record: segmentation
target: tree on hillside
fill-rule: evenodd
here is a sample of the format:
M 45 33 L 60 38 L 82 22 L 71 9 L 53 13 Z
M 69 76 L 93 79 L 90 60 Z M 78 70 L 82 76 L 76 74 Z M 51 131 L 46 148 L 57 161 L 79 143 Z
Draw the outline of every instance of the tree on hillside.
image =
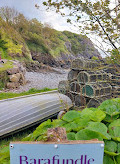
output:
M 15 18 L 19 15 L 19 13 L 15 8 L 11 8 L 7 6 L 5 7 L 1 7 L 0 10 L 0 17 L 5 21 L 10 24 L 13 23 L 14 23 Z
M 42 30 L 44 38 L 45 39 L 49 39 L 54 37 L 55 31 L 50 24 L 46 23 L 44 23 L 44 26 Z
M 29 31 L 31 31 L 33 33 L 39 34 L 38 35 L 42 33 L 42 29 L 43 27 L 42 23 L 41 23 L 35 18 L 29 21 Z
M 85 31 L 86 33 L 90 33 L 91 31 L 96 34 L 100 36 L 105 42 L 108 42 L 109 40 L 109 43 L 113 48 L 117 50 L 119 48 L 120 36 L 120 0 L 92 0 L 94 1 L 86 0 L 44 0 L 46 1 L 42 3 L 47 6 L 48 6 L 48 9 L 55 7 L 57 13 L 59 13 L 63 16 L 67 16 L 68 17 L 67 22 L 72 23 L 73 21 L 77 21 L 76 22 L 81 30 L 81 31 Z M 114 5 L 113 3 L 114 1 Z
M 23 33 L 26 31 L 28 31 L 29 26 L 28 28 L 29 24 L 29 22 L 25 17 L 23 14 L 19 13 L 19 15 L 14 18 L 14 21 L 13 26 L 18 32 Z

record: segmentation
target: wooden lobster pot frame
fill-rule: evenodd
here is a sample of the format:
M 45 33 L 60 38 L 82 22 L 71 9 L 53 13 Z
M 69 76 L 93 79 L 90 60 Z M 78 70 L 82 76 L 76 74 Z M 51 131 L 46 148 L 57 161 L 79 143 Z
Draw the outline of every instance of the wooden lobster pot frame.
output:
M 120 86 L 120 76 L 116 75 L 109 74 L 110 78 L 110 83 L 112 86 L 116 85 Z
M 78 94 L 75 93 L 67 92 L 66 94 L 71 100 L 74 106 L 75 99 L 75 96 Z
M 64 81 L 60 81 L 58 87 L 58 91 L 63 94 L 67 94 L 67 93 L 69 90 L 69 82 L 66 80 L 62 80 Z
M 120 97 L 120 86 L 114 86 L 112 87 L 113 93 L 114 96 L 115 94 L 115 97 Z
M 107 65 L 107 67 L 103 69 L 106 73 L 109 73 L 114 75 L 115 73 L 116 75 L 116 71 L 117 72 L 119 68 L 118 69 L 109 65 Z
M 76 81 L 72 82 L 70 84 L 70 92 L 73 93 L 71 92 L 75 93 L 79 93 L 77 94 L 81 93 L 83 85 L 80 84 Z
M 75 106 L 79 107 L 83 107 L 84 106 L 85 108 L 86 104 L 86 100 L 85 97 L 79 94 L 75 96 Z
M 89 83 L 93 83 L 101 81 L 108 81 L 109 80 L 109 76 L 106 72 L 102 71 L 83 71 L 79 73 L 77 77 L 77 81 L 80 83 L 84 83 L 82 84 Z
M 100 82 L 102 83 L 96 83 L 94 84 L 90 83 L 85 85 L 82 89 L 82 95 L 88 97 L 92 98 L 105 96 L 110 95 L 111 95 L 112 88 L 110 84 L 108 83 Z
M 95 98 L 90 99 L 90 100 L 87 105 L 88 109 L 89 108 L 93 107 L 96 108 L 104 101 L 108 99 L 111 99 L 112 96 L 103 96 L 105 97 Z
M 97 68 L 100 66 L 99 63 L 96 62 L 91 60 L 80 59 L 77 59 L 73 60 L 71 67 L 72 69 L 77 70 L 89 70 Z
M 68 74 L 68 79 L 67 77 L 68 81 L 73 81 L 77 80 L 77 75 L 78 75 L 80 71 L 76 70 L 71 70 Z

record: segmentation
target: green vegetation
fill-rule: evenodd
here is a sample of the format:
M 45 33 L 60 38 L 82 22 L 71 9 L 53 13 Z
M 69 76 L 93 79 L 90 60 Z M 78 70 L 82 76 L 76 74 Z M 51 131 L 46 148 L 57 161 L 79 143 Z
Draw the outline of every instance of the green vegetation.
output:
M 38 54 L 40 55 L 47 54 L 53 57 L 53 58 L 57 58 L 64 54 L 65 55 L 67 55 L 72 54 L 76 56 L 78 54 L 86 55 L 86 53 L 91 55 L 94 51 L 96 51 L 91 41 L 84 35 L 80 35 L 66 31 L 62 32 L 56 30 L 51 27 L 50 25 L 46 24 L 44 25 L 40 23 L 37 19 L 33 19 L 29 20 L 25 18 L 23 14 L 19 13 L 13 9 L 9 8 L 10 7 L 6 7 L 4 8 L 0 8 L 0 39 L 0 56 L 4 59 L 11 59 L 24 60 L 28 61 L 32 60 L 31 55 L 31 53 Z M 8 15 L 5 17 L 4 19 L 4 15 Z
M 33 129 L 29 130 L 31 129 L 27 130 L 27 132 L 25 131 L 15 134 L 10 137 L 3 140 L 2 138 L 0 141 L 0 164 L 10 164 L 10 160 L 9 147 L 9 143 L 12 141 L 19 141 L 23 139 L 25 137 L 30 133 L 33 132 L 34 128 Z
M 0 22 L 0 28 L 1 26 L 0 33 L 0 54 L 3 59 L 9 59 L 7 60 L 18 57 L 21 58 L 29 58 L 30 60 L 30 53 L 24 40 L 20 34 L 9 24 L 6 22 L 2 20 Z
M 90 1 L 86 0 L 74 1 L 72 0 L 68 1 L 64 0 L 54 1 L 48 0 L 44 0 L 43 4 L 49 8 L 55 9 L 57 13 L 61 14 L 63 16 L 67 16 L 67 22 L 77 26 L 81 33 L 91 34 L 95 34 L 102 38 L 102 40 L 101 45 L 103 41 L 103 43 L 107 43 L 107 45 L 111 45 L 111 48 L 115 50 L 120 50 L 120 45 L 118 42 L 118 41 L 120 34 L 120 30 L 119 24 L 120 18 L 120 14 L 119 10 L 120 10 L 119 0 L 116 0 L 114 4 L 114 6 L 112 6 L 112 0 L 102 0 Z M 106 46 L 106 49 L 109 50 L 109 47 Z M 67 10 L 68 12 L 66 13 L 65 11 Z
M 49 128 L 62 127 L 66 128 L 68 141 L 69 140 L 84 140 L 97 139 L 105 142 L 104 156 L 104 160 L 103 164 L 119 164 L 120 162 L 120 99 L 116 97 L 116 99 L 107 100 L 102 103 L 98 108 L 85 108 L 84 110 L 80 111 L 76 111 L 72 110 L 68 112 L 60 119 L 52 120 L 52 121 L 49 119 L 38 126 L 34 132 L 30 131 L 29 135 L 26 134 L 26 138 L 24 134 L 17 139 L 17 138 L 13 138 L 10 140 L 18 140 L 18 139 L 24 141 L 39 141 L 41 140 L 46 141 L 47 139 L 47 129 Z M 4 141 L 3 139 L 0 144 L 0 148 L 1 154 L 0 159 L 0 163 L 3 164 L 9 163 L 9 154 L 8 147 L 9 141 Z
M 0 93 L 0 100 L 11 98 L 22 96 L 27 95 L 38 93 L 40 93 L 50 91 L 56 90 L 57 89 L 53 89 L 45 88 L 40 90 L 33 88 L 30 89 L 30 90 L 26 92 L 16 93 L 6 92 L 8 93 L 4 92 Z
M 7 70 L 13 67 L 13 63 L 11 61 L 7 61 L 3 64 L 1 64 L 0 69 L 0 90 L 4 88 L 6 84 L 6 82 L 8 78 L 8 76 L 6 70 Z
M 13 67 L 13 63 L 10 61 L 8 61 L 4 63 L 0 68 L 0 72 L 6 71 L 7 70 Z

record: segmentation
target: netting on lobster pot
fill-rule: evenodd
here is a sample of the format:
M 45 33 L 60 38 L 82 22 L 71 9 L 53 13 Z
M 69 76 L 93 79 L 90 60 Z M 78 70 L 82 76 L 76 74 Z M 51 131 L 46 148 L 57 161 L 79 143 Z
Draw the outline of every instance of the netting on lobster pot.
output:
M 77 76 L 79 73 L 79 71 L 77 70 L 71 70 L 68 74 L 68 79 L 67 77 L 68 81 L 73 81 L 77 80 Z
M 103 71 L 82 71 L 78 74 L 77 79 L 77 81 L 80 83 L 93 83 L 101 81 L 108 81 L 109 79 L 109 75 Z
M 80 95 L 76 95 L 75 98 L 75 106 L 79 107 L 82 106 L 86 106 L 86 100 L 84 96 L 83 98 L 83 96 L 79 94 Z
M 93 107 L 96 108 L 104 101 L 108 99 L 112 99 L 111 98 L 110 94 L 109 96 L 106 96 L 98 98 L 94 98 L 90 99 L 87 105 L 88 109 L 89 108 Z
M 69 82 L 66 80 L 62 80 L 64 81 L 60 81 L 58 87 L 58 91 L 63 94 L 67 94 L 67 93 L 69 90 Z
M 100 66 L 100 64 L 92 60 L 86 59 L 82 59 L 78 58 L 78 59 L 73 60 L 71 67 L 72 69 L 77 70 L 81 70 L 79 71 L 85 70 L 89 70 L 94 69 Z
M 70 92 L 79 93 L 81 92 L 81 85 L 76 81 L 72 82 L 70 84 Z
M 67 92 L 66 94 L 71 100 L 74 105 L 75 99 L 76 94 L 75 93 Z
M 94 84 L 90 83 L 85 85 L 82 89 L 82 95 L 88 97 L 92 98 L 97 97 L 99 97 L 107 95 L 111 95 L 112 89 L 111 85 L 109 83 L 99 82 L 101 83 L 96 83 Z

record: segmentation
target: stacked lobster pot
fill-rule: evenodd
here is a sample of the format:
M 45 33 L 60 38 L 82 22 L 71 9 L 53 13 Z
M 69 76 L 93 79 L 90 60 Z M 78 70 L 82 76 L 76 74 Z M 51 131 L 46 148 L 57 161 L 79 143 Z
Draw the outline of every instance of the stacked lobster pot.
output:
M 110 74 L 109 75 L 111 80 L 110 81 L 111 87 L 112 85 L 112 90 L 114 97 L 116 97 L 120 96 L 120 74 L 114 74 L 116 75 Z
M 120 69 L 120 67 L 119 66 L 115 66 L 114 64 L 114 66 L 106 68 L 106 69 L 103 70 L 109 74 L 110 81 L 110 85 L 112 86 L 112 93 L 113 97 L 120 97 L 120 73 L 118 73 Z
M 109 73 L 111 72 L 104 71 L 101 65 L 100 66 L 100 62 L 93 61 L 91 60 L 75 59 L 72 63 L 71 69 L 69 73 L 68 74 L 68 80 L 66 81 L 61 81 L 59 84 L 58 88 L 59 92 L 64 94 L 70 97 L 73 103 L 73 105 L 79 109 L 82 109 L 86 107 L 97 107 L 101 104 L 100 103 L 107 99 L 110 99 L 113 95 L 120 93 L 120 86 L 119 84 L 120 76 L 117 76 L 113 77 L 113 74 Z M 116 77 L 118 80 L 118 84 L 116 84 Z M 115 91 L 114 87 L 117 86 Z

